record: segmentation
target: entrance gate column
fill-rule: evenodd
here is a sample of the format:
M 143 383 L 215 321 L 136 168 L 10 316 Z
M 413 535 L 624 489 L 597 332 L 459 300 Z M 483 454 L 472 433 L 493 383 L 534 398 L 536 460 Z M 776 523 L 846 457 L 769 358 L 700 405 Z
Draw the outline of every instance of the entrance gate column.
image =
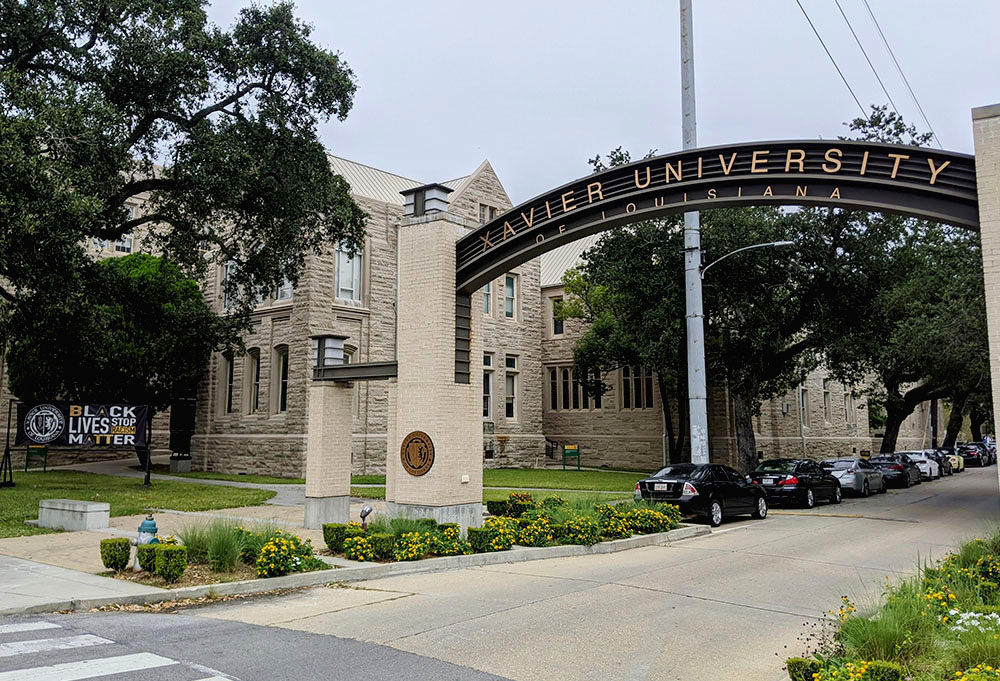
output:
M 386 500 L 390 516 L 427 517 L 468 527 L 482 525 L 482 461 L 481 372 L 466 372 L 460 376 L 456 369 L 456 354 L 477 367 L 483 344 L 471 326 L 469 304 L 475 305 L 481 293 L 469 297 L 456 295 L 456 241 L 470 232 L 465 220 L 447 213 L 446 187 L 431 185 L 406 192 L 408 210 L 400 225 L 398 241 L 397 379 L 389 384 L 389 412 L 387 433 Z M 456 312 L 464 322 L 456 330 Z
M 993 407 L 995 414 L 1000 406 L 1000 103 L 989 106 L 974 108 L 972 112 L 981 241 L 984 270 L 985 300 L 987 319 Z
M 310 529 L 320 529 L 324 523 L 348 523 L 350 513 L 350 498 L 353 384 L 349 383 L 313 380 L 309 386 L 306 455 L 306 479 L 304 525 Z

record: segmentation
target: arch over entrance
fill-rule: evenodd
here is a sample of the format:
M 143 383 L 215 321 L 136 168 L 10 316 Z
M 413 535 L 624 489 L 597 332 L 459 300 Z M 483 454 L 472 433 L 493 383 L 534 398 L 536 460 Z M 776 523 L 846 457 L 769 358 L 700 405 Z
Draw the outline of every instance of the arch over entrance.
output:
M 813 205 L 896 213 L 974 229 L 979 227 L 975 158 L 970 155 L 911 146 L 849 141 L 805 141 L 756 142 L 689 150 L 651 158 L 588 175 L 529 200 L 461 238 L 456 244 L 456 288 L 461 299 L 501 274 L 549 250 L 588 235 L 631 222 L 683 212 L 733 206 L 770 205 Z

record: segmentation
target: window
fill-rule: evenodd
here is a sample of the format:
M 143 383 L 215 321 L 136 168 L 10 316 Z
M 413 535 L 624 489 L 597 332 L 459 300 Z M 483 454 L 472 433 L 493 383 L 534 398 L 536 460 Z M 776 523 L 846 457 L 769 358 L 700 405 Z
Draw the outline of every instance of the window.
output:
M 830 387 L 830 383 L 829 379 L 823 379 L 822 385 L 823 389 L 823 398 L 824 420 L 828 423 L 832 421 L 832 408 Z
M 492 415 L 493 372 L 492 354 L 485 353 L 483 359 L 484 372 L 483 375 L 483 418 L 489 420 Z
M 564 321 L 558 318 L 558 316 L 561 311 L 563 297 L 551 297 L 551 308 L 553 323 L 552 331 L 553 335 L 562 335 L 564 332 Z
M 622 370 L 622 409 L 648 409 L 653 408 L 653 390 L 652 369 L 637 366 L 624 366 Z
M 283 413 L 287 411 L 288 380 L 289 362 L 289 351 L 287 346 L 281 346 L 275 349 L 275 359 L 272 366 L 274 384 L 275 408 L 275 413 Z
M 225 413 L 232 413 L 233 409 L 234 370 L 234 357 L 230 354 L 224 355 L 226 375 L 225 411 Z
M 517 356 L 506 355 L 505 360 L 505 416 L 507 419 L 516 420 L 516 412 L 517 379 L 518 375 L 517 370 Z
M 236 306 L 236 301 L 232 294 L 227 291 L 228 282 L 236 273 L 236 264 L 230 260 L 223 267 L 222 289 L 223 301 L 223 308 L 227 310 L 231 309 Z
M 105 239 L 94 238 L 92 239 L 93 247 L 97 250 L 103 251 L 110 249 L 110 241 Z
M 495 219 L 498 214 L 498 208 L 484 204 L 479 204 L 479 220 L 480 224 L 484 224 Z
M 599 369 L 594 369 L 592 380 L 598 388 L 593 395 L 593 405 L 595 409 L 600 409 L 602 406 L 602 395 L 600 389 L 600 380 L 601 378 Z
M 553 368 L 549 370 L 549 399 L 550 409 L 554 411 L 558 409 L 558 386 L 557 369 Z
M 562 408 L 568 410 L 570 407 L 570 369 L 564 368 L 561 373 L 562 379 Z
M 361 301 L 361 294 L 362 253 L 358 252 L 352 256 L 345 244 L 339 244 L 337 252 L 336 297 L 344 300 Z
M 515 319 L 517 286 L 517 275 L 505 274 L 504 299 L 505 306 L 504 311 L 505 318 Z
M 247 402 L 247 412 L 251 414 L 256 413 L 259 408 L 260 370 L 260 354 L 258 350 L 251 350 L 248 354 L 245 366 L 247 367 L 247 374 L 244 379 L 246 388 L 249 388 L 249 396 Z
M 857 418 L 855 398 L 850 388 L 845 385 L 843 390 L 845 390 L 844 397 L 845 420 L 847 424 L 853 425 L 857 424 Z
M 491 282 L 484 285 L 483 290 L 483 313 L 487 315 L 492 315 L 492 282 Z
M 575 371 L 572 371 L 572 409 L 580 409 L 580 383 L 577 375 Z
M 276 290 L 274 297 L 276 301 L 282 301 L 291 299 L 293 295 L 293 287 L 290 281 L 286 279 Z
M 120 239 L 115 241 L 114 250 L 121 253 L 131 253 L 133 249 L 133 240 L 131 234 L 125 234 Z
M 803 387 L 804 388 L 800 388 L 799 399 L 800 423 L 803 427 L 809 427 L 808 389 Z

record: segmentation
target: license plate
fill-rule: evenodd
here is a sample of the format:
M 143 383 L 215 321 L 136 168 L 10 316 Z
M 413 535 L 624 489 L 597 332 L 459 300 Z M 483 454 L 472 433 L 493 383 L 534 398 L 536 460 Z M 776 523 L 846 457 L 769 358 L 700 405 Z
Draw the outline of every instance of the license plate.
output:
M 669 488 L 668 484 L 664 483 L 654 483 L 654 491 L 667 491 Z
M 764 478 L 762 483 L 766 486 L 772 486 L 775 484 L 775 480 L 771 478 Z

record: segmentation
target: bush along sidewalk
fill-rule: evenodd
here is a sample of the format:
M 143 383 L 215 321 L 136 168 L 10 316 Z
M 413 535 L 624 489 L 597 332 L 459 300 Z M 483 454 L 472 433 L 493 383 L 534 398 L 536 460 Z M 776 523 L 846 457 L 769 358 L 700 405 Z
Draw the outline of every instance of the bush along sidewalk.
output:
M 896 585 L 886 585 L 878 606 L 870 614 L 860 615 L 854 603 L 845 595 L 838 610 L 830 612 L 828 628 L 814 638 L 816 650 L 811 658 L 790 658 L 785 667 L 791 681 L 958 681 L 1000 681 L 1000 534 L 999 530 L 988 538 L 969 541 L 940 561 L 925 565 L 915 577 Z
M 468 527 L 466 538 L 461 538 L 460 529 L 456 524 L 437 525 L 430 519 L 379 518 L 366 529 L 357 523 L 323 525 L 324 538 L 330 552 L 357 561 L 407 561 L 436 556 L 446 556 L 509 550 L 513 546 L 550 546 L 562 544 L 592 545 L 602 541 L 629 537 L 633 535 L 665 532 L 680 526 L 679 508 L 670 504 L 624 503 L 613 506 L 584 500 L 573 505 L 563 497 L 552 495 L 535 502 L 528 493 L 513 492 L 506 501 L 486 502 L 490 515 L 481 528 Z

